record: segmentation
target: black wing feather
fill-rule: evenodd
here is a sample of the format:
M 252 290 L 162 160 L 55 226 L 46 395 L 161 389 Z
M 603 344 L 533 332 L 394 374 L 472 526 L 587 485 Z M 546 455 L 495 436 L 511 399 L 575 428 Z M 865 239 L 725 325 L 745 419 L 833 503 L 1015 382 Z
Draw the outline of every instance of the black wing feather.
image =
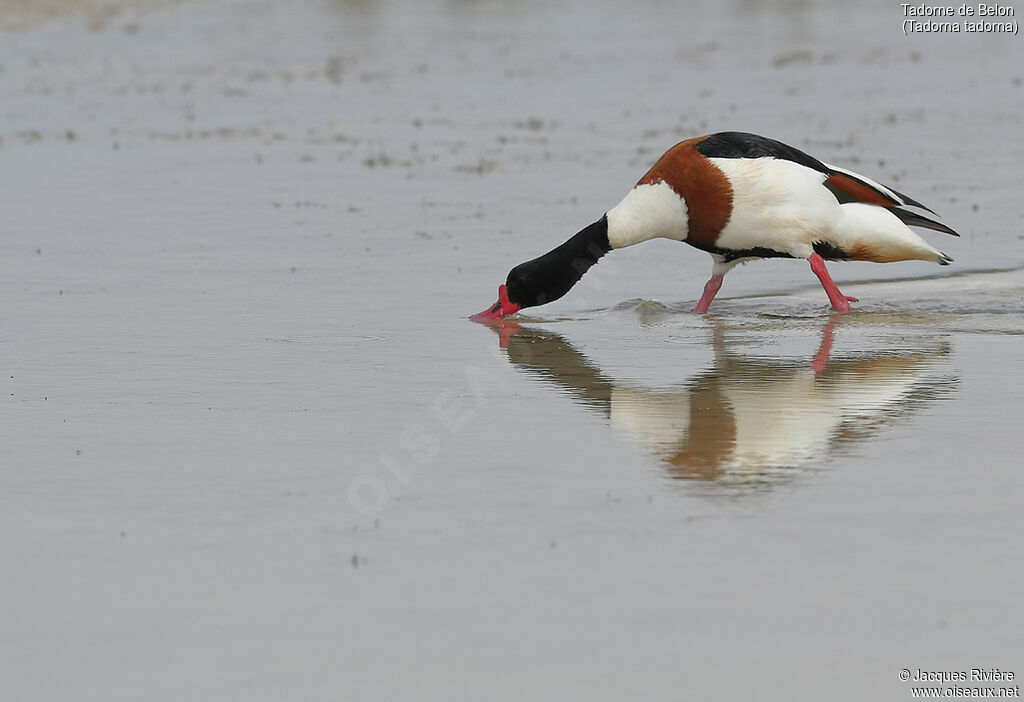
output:
M 897 207 L 892 207 L 887 209 L 900 219 L 904 224 L 933 230 L 959 237 L 960 236 L 956 231 L 945 225 L 922 215 Z
M 695 149 L 705 157 L 734 158 L 753 158 L 772 157 L 791 161 L 828 175 L 834 173 L 825 164 L 806 153 L 776 140 L 748 133 L 738 132 L 722 132 L 710 136 L 695 145 Z

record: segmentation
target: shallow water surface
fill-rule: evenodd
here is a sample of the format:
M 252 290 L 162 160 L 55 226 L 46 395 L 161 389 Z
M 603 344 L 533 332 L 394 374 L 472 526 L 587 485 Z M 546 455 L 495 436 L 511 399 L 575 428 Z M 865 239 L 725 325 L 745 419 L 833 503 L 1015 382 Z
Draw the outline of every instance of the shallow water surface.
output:
M 628 14 L 612 2 L 226 2 L 0 3 L 0 176 L 3 187 L 0 448 L 0 630 L 0 697 L 30 700 L 906 699 L 900 670 L 998 668 L 1024 675 L 1020 414 L 1024 406 L 1024 279 L 1019 192 L 1022 43 L 1014 36 L 902 36 L 900 6 L 883 3 L 631 3 Z M 465 318 L 486 305 L 511 266 L 545 252 L 603 214 L 674 141 L 725 128 L 760 132 L 891 184 L 935 209 L 963 238 L 928 233 L 956 264 L 832 265 L 837 283 L 860 300 L 851 314 L 835 315 L 803 260 L 749 264 L 730 273 L 708 316 L 690 313 L 711 264 L 706 254 L 663 240 L 606 256 L 566 298 L 487 327 Z

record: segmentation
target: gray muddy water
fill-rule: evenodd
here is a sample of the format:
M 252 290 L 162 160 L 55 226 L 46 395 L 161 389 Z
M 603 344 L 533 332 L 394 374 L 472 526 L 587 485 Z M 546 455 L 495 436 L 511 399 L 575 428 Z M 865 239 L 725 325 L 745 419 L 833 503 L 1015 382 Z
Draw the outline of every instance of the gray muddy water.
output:
M 57 700 L 908 699 L 914 684 L 899 673 L 1000 668 L 1024 676 L 1020 413 L 1024 405 L 1024 256 L 1019 198 L 1024 77 L 1020 37 L 1004 33 L 903 33 L 904 11 L 892 3 L 693 3 L 385 2 L 0 3 L 0 177 L 3 183 L 0 450 L 0 602 L 0 688 L 5 699 Z M 831 265 L 842 291 L 861 299 L 849 315 L 834 314 L 804 261 L 750 263 L 730 274 L 709 316 L 690 313 L 711 267 L 707 255 L 675 242 L 652 242 L 606 257 L 566 298 L 488 327 L 465 319 L 488 304 L 511 266 L 545 252 L 611 208 L 664 150 L 681 139 L 729 128 L 766 134 L 897 187 L 931 207 L 964 236 L 927 235 L 956 261 L 947 269 L 924 263 Z

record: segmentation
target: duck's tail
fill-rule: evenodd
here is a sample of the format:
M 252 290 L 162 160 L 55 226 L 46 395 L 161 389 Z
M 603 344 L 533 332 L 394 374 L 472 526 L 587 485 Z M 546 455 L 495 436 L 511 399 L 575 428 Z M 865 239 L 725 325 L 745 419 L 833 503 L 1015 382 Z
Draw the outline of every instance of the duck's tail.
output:
M 908 225 L 922 227 L 959 236 L 955 231 L 934 220 L 898 207 L 884 207 L 856 202 L 840 205 L 842 214 L 834 230 L 837 245 L 851 260 L 864 260 L 878 262 L 890 262 L 908 260 L 920 260 L 931 261 L 941 265 L 948 265 L 953 259 L 946 254 L 933 247 L 910 229 Z

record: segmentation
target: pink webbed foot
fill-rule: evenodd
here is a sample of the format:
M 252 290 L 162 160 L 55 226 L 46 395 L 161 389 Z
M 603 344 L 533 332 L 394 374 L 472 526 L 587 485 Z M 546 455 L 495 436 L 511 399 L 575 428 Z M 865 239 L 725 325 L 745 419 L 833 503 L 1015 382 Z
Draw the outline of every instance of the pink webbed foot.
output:
M 840 295 L 838 306 L 835 300 L 830 299 L 833 309 L 844 312 L 850 312 L 852 309 L 848 303 L 853 302 L 858 302 L 858 299 L 854 297 L 844 295 Z
M 808 257 L 812 270 L 818 278 L 822 285 L 829 299 L 833 309 L 843 312 L 847 312 L 851 311 L 850 302 L 857 302 L 857 298 L 852 297 L 842 294 L 830 276 L 825 265 L 824 261 L 819 254 L 815 253 Z

